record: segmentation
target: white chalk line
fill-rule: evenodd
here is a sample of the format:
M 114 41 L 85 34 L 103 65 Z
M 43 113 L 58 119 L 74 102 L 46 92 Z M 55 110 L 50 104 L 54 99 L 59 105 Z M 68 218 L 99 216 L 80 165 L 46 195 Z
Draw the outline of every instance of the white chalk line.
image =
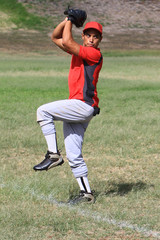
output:
M 135 224 L 131 224 L 126 221 L 119 221 L 115 219 L 108 217 L 104 216 L 101 214 L 97 212 L 92 213 L 94 212 L 87 210 L 83 210 L 79 207 L 78 206 L 74 206 L 70 204 L 59 202 L 55 199 L 54 198 L 52 194 L 48 195 L 48 196 L 41 194 L 37 194 L 34 189 L 31 189 L 27 187 L 23 188 L 17 185 L 12 186 L 12 190 L 14 186 L 14 190 L 20 191 L 22 192 L 29 193 L 30 195 L 38 200 L 41 200 L 46 201 L 51 204 L 53 204 L 59 207 L 66 207 L 70 209 L 71 210 L 76 210 L 78 214 L 82 216 L 91 218 L 95 221 L 109 223 L 107 224 L 113 225 L 121 229 L 129 229 L 137 232 L 147 237 L 153 237 L 157 239 L 160 239 L 160 232 L 155 231 L 148 229 L 144 227 L 139 227 L 139 226 Z M 8 186 L 5 184 L 0 184 L 0 188 L 5 188 Z

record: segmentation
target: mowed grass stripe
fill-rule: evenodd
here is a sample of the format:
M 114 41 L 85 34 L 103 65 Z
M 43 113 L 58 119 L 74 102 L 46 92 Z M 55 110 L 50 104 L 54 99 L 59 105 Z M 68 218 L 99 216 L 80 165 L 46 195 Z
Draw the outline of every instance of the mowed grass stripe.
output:
M 68 77 L 68 72 L 64 72 L 48 71 L 47 72 L 43 71 L 28 71 L 24 72 L 18 71 L 14 71 L 16 72 L 6 72 L 0 73 L 0 77 L 6 78 L 7 77 L 14 77 L 12 78 L 21 77 L 58 77 Z M 100 76 L 101 78 L 110 79 L 125 80 L 134 81 L 138 81 L 159 82 L 160 80 L 160 74 L 158 73 L 156 73 L 153 75 L 149 76 L 148 74 L 141 76 L 142 75 L 132 76 L 128 76 L 121 74 L 122 75 L 115 73 L 101 73 Z M 155 75 L 156 74 L 156 78 Z
M 110 57 L 108 58 L 104 57 L 105 70 L 103 67 L 99 77 L 106 79 L 112 79 L 127 80 L 134 81 L 132 80 L 142 81 L 159 82 L 160 78 L 159 57 L 114 57 L 116 58 Z M 57 76 L 61 76 L 68 77 L 68 71 L 70 63 L 70 57 L 62 57 L 56 58 L 55 56 L 51 57 L 51 56 L 48 57 L 44 56 L 44 61 L 37 57 L 33 57 L 33 60 L 29 57 L 25 59 L 22 56 L 17 59 L 12 56 L 11 59 L 9 57 L 5 58 L 6 57 L 2 58 L 0 68 L 0 77 L 14 77 L 23 76 L 21 77 L 29 76 L 27 77 L 34 76 L 42 77 Z M 12 64 L 12 70 L 11 72 L 10 64 Z M 114 70 L 116 65 L 116 71 Z M 52 64 L 56 61 L 56 63 Z

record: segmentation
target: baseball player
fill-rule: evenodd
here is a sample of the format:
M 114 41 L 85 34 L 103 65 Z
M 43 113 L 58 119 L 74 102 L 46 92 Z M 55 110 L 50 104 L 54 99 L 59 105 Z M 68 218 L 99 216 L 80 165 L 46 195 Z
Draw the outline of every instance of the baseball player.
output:
M 82 146 L 85 132 L 90 121 L 100 110 L 98 106 L 99 101 L 96 87 L 98 80 L 99 73 L 101 69 L 103 60 L 102 55 L 98 46 L 102 39 L 102 26 L 97 22 L 88 22 L 84 27 L 82 35 L 83 45 L 78 44 L 74 39 L 72 35 L 72 25 L 75 24 L 75 17 L 71 16 L 68 13 L 68 17 L 64 21 L 60 22 L 53 32 L 51 38 L 56 45 L 64 51 L 72 55 L 72 57 L 68 79 L 69 93 L 69 99 L 61 100 L 53 102 L 40 106 L 37 110 L 37 121 L 40 125 L 48 147 L 48 150 L 44 160 L 32 168 L 36 171 L 48 170 L 49 169 L 63 164 L 64 161 L 58 149 L 56 136 L 55 121 L 63 121 L 63 127 L 64 139 L 66 155 L 73 174 L 77 181 L 80 188 L 80 195 L 68 202 L 74 204 L 82 202 L 93 203 L 95 200 L 88 181 L 88 170 L 82 155 Z

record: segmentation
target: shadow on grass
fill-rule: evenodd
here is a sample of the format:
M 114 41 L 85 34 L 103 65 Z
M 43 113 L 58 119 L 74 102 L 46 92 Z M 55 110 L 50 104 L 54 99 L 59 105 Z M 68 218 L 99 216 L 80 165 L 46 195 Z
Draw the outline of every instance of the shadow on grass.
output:
M 97 196 L 101 194 L 108 196 L 111 195 L 116 195 L 123 196 L 127 194 L 132 191 L 135 192 L 136 192 L 140 191 L 145 190 L 151 187 L 154 187 L 154 185 L 149 185 L 141 181 L 140 181 L 136 183 L 114 183 L 112 182 L 108 183 L 109 185 L 110 190 L 103 192 L 105 193 L 99 192 L 97 192 Z

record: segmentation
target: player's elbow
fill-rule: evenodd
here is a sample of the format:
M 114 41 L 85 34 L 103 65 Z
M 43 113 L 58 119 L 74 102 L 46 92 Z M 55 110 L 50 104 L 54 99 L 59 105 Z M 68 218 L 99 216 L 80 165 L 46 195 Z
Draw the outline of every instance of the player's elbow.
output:
M 55 42 L 59 39 L 57 38 L 56 38 L 52 33 L 51 38 L 52 42 L 57 43 Z
M 51 37 L 51 41 L 54 43 L 55 43 L 55 39 Z
M 71 44 L 70 41 L 70 40 L 63 38 L 62 41 L 62 45 L 65 47 L 63 48 L 69 49 Z

